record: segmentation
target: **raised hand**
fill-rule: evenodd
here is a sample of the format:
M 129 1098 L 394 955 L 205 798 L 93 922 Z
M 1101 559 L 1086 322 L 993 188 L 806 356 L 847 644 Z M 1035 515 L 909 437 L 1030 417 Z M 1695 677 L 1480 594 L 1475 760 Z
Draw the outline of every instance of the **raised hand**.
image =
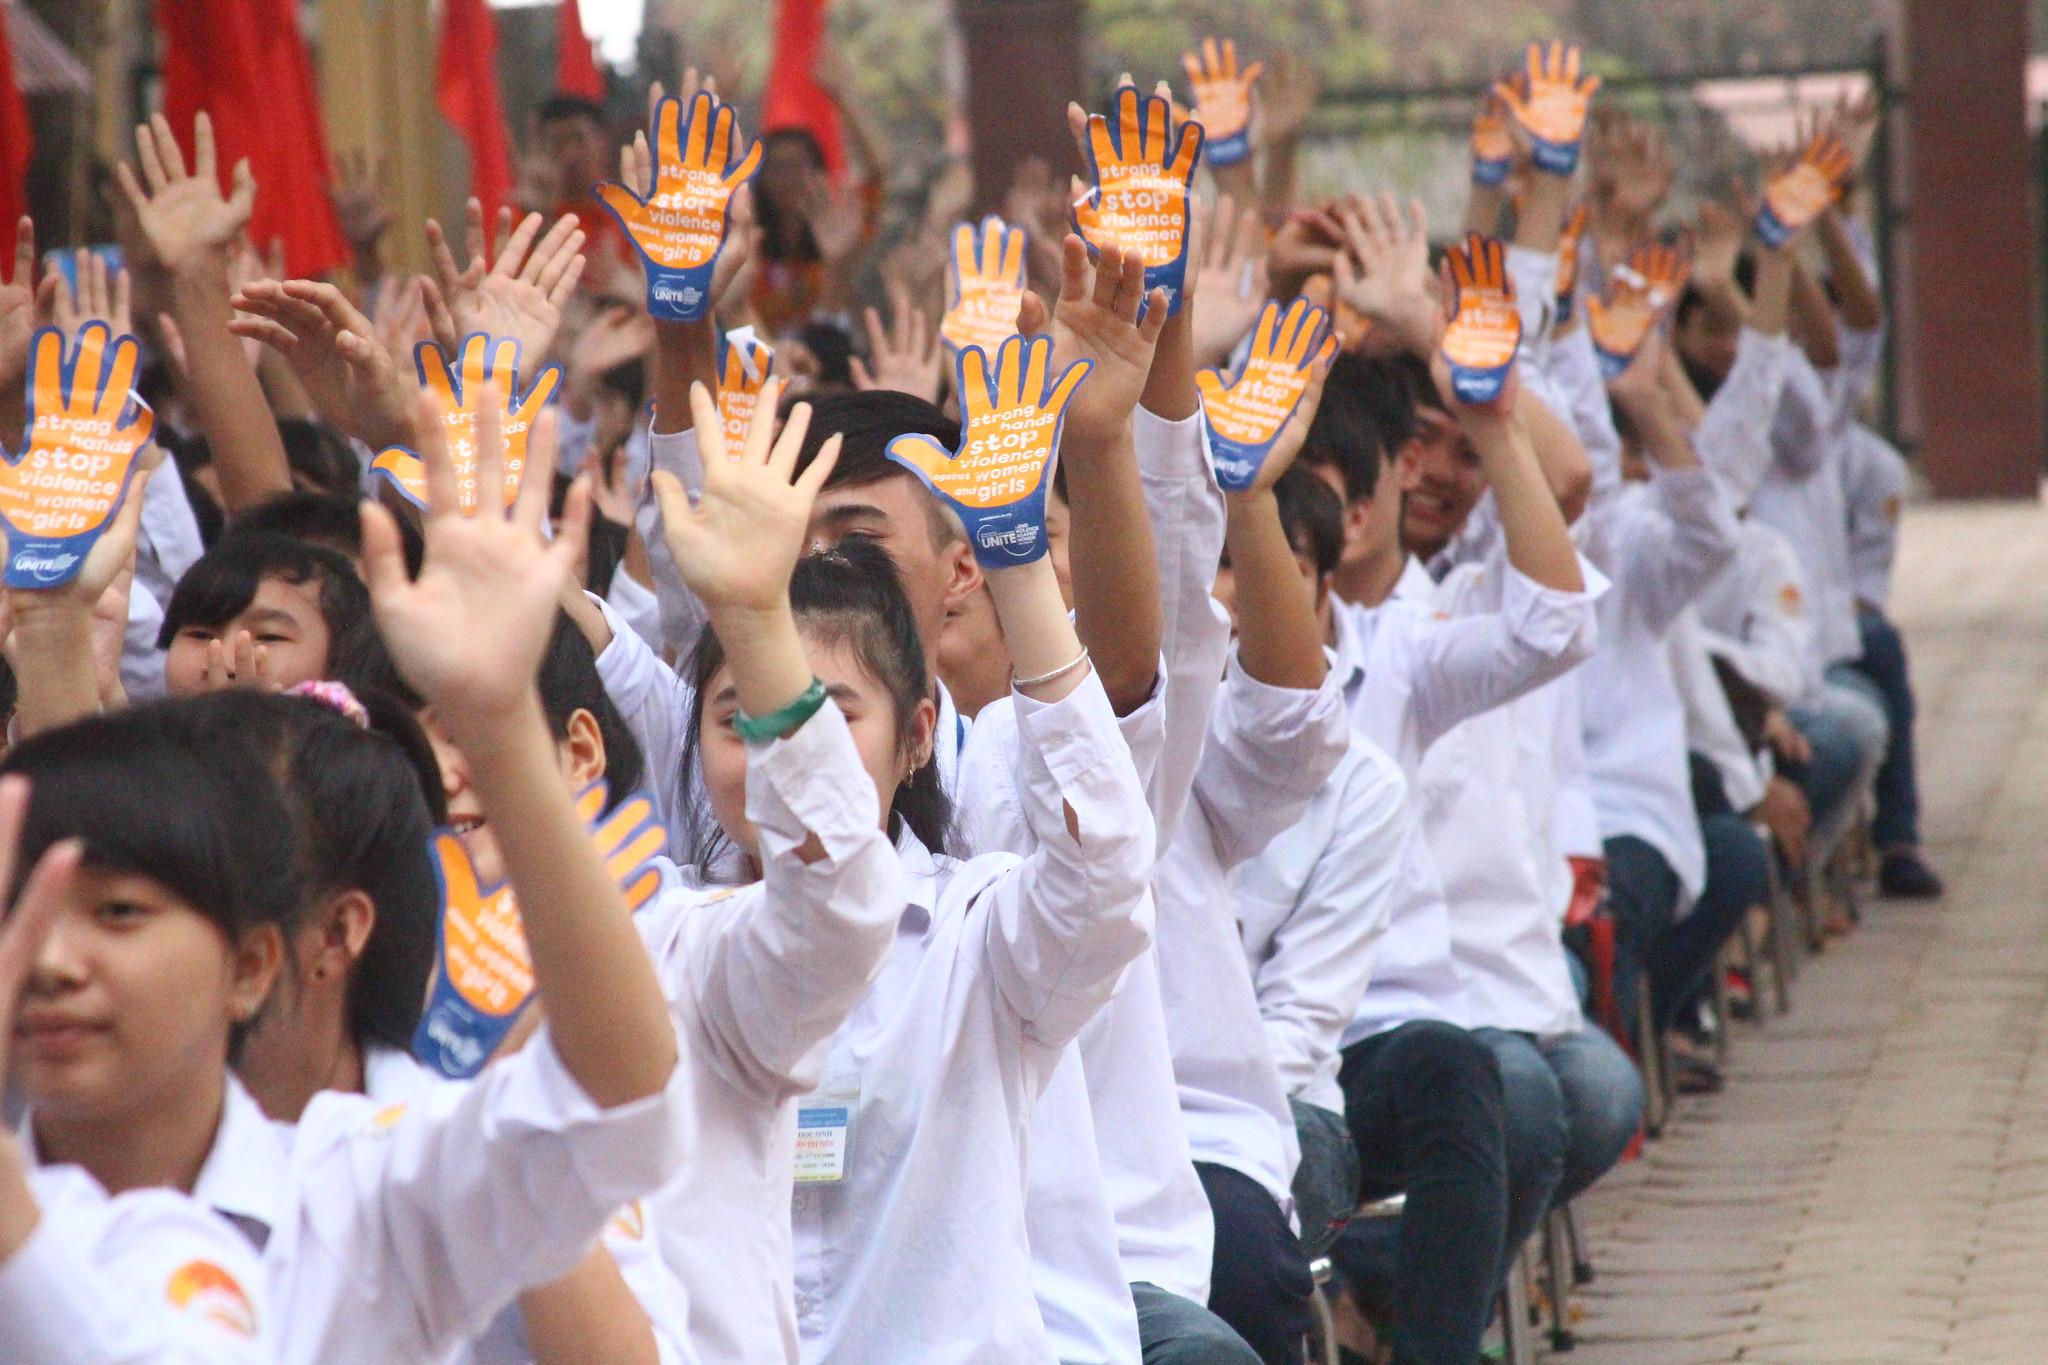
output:
M 1189 123 L 1173 130 L 1170 99 L 1160 93 L 1142 97 L 1128 84 L 1117 89 L 1115 123 L 1101 115 L 1086 115 L 1084 144 L 1093 183 L 1073 206 L 1074 225 L 1094 252 L 1111 243 L 1147 261 L 1145 289 L 1165 289 L 1169 310 L 1178 311 L 1182 294 L 1190 232 L 1189 189 L 1206 139 L 1201 123 Z M 1080 118 L 1079 106 L 1069 106 L 1070 127 Z
M 1429 290 L 1427 217 L 1419 201 L 1411 201 L 1405 219 L 1390 193 L 1383 192 L 1376 201 L 1361 195 L 1344 205 L 1338 216 L 1346 247 L 1335 256 L 1332 280 L 1337 299 L 1363 317 L 1394 346 L 1423 358 L 1435 352 L 1443 329 L 1443 315 Z
M 437 833 L 432 848 L 442 895 L 434 984 L 413 1041 L 413 1053 L 437 1073 L 453 1079 L 471 1079 L 493 1057 L 536 994 L 532 961 L 513 888 L 501 879 L 487 886 L 461 837 L 449 830 Z M 575 812 L 588 825 L 592 842 L 630 910 L 641 908 L 660 886 L 660 871 L 651 863 L 666 841 L 666 831 L 654 819 L 651 799 L 633 794 L 605 815 L 608 786 L 601 780 L 578 795 Z
M 1193 270 L 1186 290 L 1195 303 L 1192 344 L 1195 365 L 1221 365 L 1253 327 L 1269 294 L 1269 276 L 1264 229 L 1257 206 L 1246 205 L 1240 213 L 1232 197 L 1224 194 L 1216 200 L 1197 236 L 1202 254 L 1198 270 Z
M 132 336 L 113 337 L 106 325 L 95 322 L 81 328 L 68 355 L 64 334 L 51 327 L 38 331 L 33 339 L 26 451 L 0 464 L 0 521 L 5 524 L 8 551 L 5 581 L 10 588 L 50 589 L 84 575 L 89 582 L 80 590 L 95 601 L 119 565 L 115 545 L 92 560 L 95 545 L 131 492 L 130 477 L 153 431 L 153 413 L 132 391 L 141 344 Z
M 1513 78 L 1495 83 L 1495 92 L 1531 141 L 1531 161 L 1539 171 L 1567 177 L 1575 171 L 1591 98 L 1601 83 L 1598 75 L 1581 75 L 1582 52 L 1578 45 L 1554 41 L 1546 47 L 1534 41 L 1528 45 L 1525 70 Z
M 1616 273 L 1631 285 L 1644 291 L 1651 307 L 1660 313 L 1674 306 L 1683 292 L 1691 274 L 1692 264 L 1689 252 L 1678 246 L 1647 242 L 1634 247 Z
M 1109 441 L 1128 429 L 1133 411 L 1141 399 L 1167 315 L 1159 289 L 1146 290 L 1144 261 L 1112 244 L 1102 248 L 1092 265 L 1081 239 L 1069 234 L 1062 244 L 1062 289 L 1051 321 L 1052 367 L 1064 377 L 1079 369 L 1090 378 L 1065 407 L 1064 419 L 1077 439 L 1093 444 Z M 1033 392 L 1027 382 L 1022 394 L 1028 401 Z
M 728 236 L 733 199 L 758 168 L 762 153 L 758 142 L 742 147 L 733 109 L 703 90 L 691 97 L 686 133 L 681 103 L 670 97 L 659 101 L 654 118 L 654 163 L 644 193 L 626 185 L 607 183 L 597 187 L 597 195 L 640 251 L 648 284 L 648 313 L 663 321 L 700 321 L 712 308 L 714 265 Z
M 907 290 L 898 285 L 890 288 L 891 322 L 885 331 L 877 309 L 865 310 L 865 323 L 870 345 L 870 361 L 854 356 L 851 362 L 855 385 L 863 391 L 880 389 L 904 392 L 936 404 L 943 374 L 940 340 L 925 313 L 914 305 Z
M 382 238 L 396 222 L 396 216 L 388 207 L 381 187 L 385 166 L 382 156 L 372 159 L 368 153 L 359 151 L 342 153 L 336 160 L 337 178 L 330 192 L 343 236 L 359 256 L 366 256 L 376 250 Z
M 1452 401 L 1468 406 L 1485 406 L 1498 402 L 1508 392 L 1512 366 L 1519 346 L 1521 326 L 1501 242 L 1472 232 L 1464 244 L 1451 246 L 1445 254 L 1443 288 L 1448 314 L 1438 353 L 1447 371 Z
M 528 214 L 508 236 L 504 230 L 509 213 L 501 215 L 499 252 L 495 262 L 488 262 L 482 207 L 473 197 L 466 203 L 466 242 L 470 262 L 459 270 L 439 222 L 429 219 L 426 231 L 435 273 L 422 279 L 423 297 L 435 338 L 446 352 L 455 352 L 463 337 L 479 332 L 517 342 L 526 357 L 545 357 L 560 326 L 562 305 L 573 295 L 586 264 L 581 251 L 585 238 L 574 215 L 564 215 L 535 243 L 544 220 L 538 213 Z
M 743 444 L 735 446 L 725 439 L 712 396 L 699 384 L 690 390 L 696 429 L 703 444 L 703 486 L 694 506 L 676 479 L 666 471 L 655 471 L 653 485 L 662 507 L 666 542 L 685 582 L 716 620 L 722 612 L 786 612 L 789 580 L 805 542 L 812 504 L 837 461 L 841 438 L 832 436 L 804 472 L 795 475 L 796 461 L 811 420 L 809 404 L 795 405 L 778 437 L 774 417 L 783 382 L 771 378 L 764 387 Z
M 1842 139 L 1830 130 L 1817 131 L 1794 160 L 1775 169 L 1766 182 L 1761 203 L 1753 225 L 1760 241 L 1768 250 L 1781 248 L 1839 198 L 1843 181 L 1854 170 L 1854 158 Z
M 1735 272 L 1744 234 L 1744 224 L 1738 216 L 1720 203 L 1709 201 L 1700 206 L 1693 256 L 1692 279 L 1701 288 L 1736 288 Z
M 947 306 L 938 332 L 951 351 L 970 345 L 991 349 L 1016 332 L 1016 321 L 1026 286 L 1025 259 L 1029 244 L 1029 231 L 990 214 L 978 226 L 964 222 L 954 227 L 947 276 Z
M 761 394 L 774 372 L 776 353 L 769 345 L 758 340 L 749 328 L 720 336 L 717 406 L 728 449 L 742 448 L 752 424 Z
M 1299 139 L 1320 94 L 1319 82 L 1311 66 L 1292 53 L 1284 50 L 1276 55 L 1267 87 L 1258 101 L 1259 140 L 1270 146 Z
M 92 320 L 105 324 L 116 336 L 133 333 L 131 309 L 131 276 L 125 268 L 110 273 L 104 258 L 95 252 L 79 248 L 73 259 L 76 288 L 62 270 L 50 270 L 37 288 L 37 312 L 42 323 L 71 334 Z
M 1339 350 L 1339 339 L 1327 333 L 1325 311 L 1297 298 L 1283 314 L 1277 301 L 1267 303 L 1256 327 L 1252 349 L 1243 370 L 1228 384 L 1216 370 L 1203 370 L 1198 376 L 1217 483 L 1226 492 L 1258 491 L 1272 487 L 1290 461 L 1274 459 L 1277 444 L 1309 386 L 1325 373 Z
M 551 364 L 535 376 L 522 394 L 518 387 L 520 347 L 516 340 L 474 334 L 464 339 L 456 369 L 452 372 L 439 345 L 422 342 L 417 353 L 420 386 L 432 399 L 437 421 L 430 444 L 439 445 L 454 482 L 459 509 L 468 514 L 484 506 L 483 490 L 496 486 L 502 490 L 497 506 L 516 508 L 525 489 L 531 435 L 560 377 L 560 366 Z M 399 446 L 383 450 L 372 463 L 372 476 L 414 507 L 431 510 L 435 475 L 433 461 L 425 457 L 430 435 L 421 430 L 419 453 Z M 553 451 L 550 447 L 544 478 L 552 476 Z M 487 417 L 492 450 L 484 450 Z
M 1044 524 L 1046 484 L 1058 449 L 1063 413 L 1092 366 L 1080 360 L 1054 378 L 1049 373 L 1054 343 L 1049 337 L 1007 339 L 998 350 L 993 376 L 985 352 L 970 346 L 959 353 L 956 387 L 964 418 L 960 450 L 949 453 L 933 438 L 919 434 L 895 438 L 888 448 L 888 457 L 913 472 L 959 517 L 978 560 L 985 568 L 1002 569 L 1026 565 L 1043 557 L 1047 548 Z
M 373 325 L 335 286 L 321 281 L 263 279 L 246 284 L 230 301 L 240 314 L 228 326 L 237 335 L 272 347 L 289 363 L 323 418 L 375 449 L 412 442 L 415 386 Z
M 556 463 L 555 417 L 545 410 L 535 419 L 525 452 L 526 474 L 508 511 L 489 504 L 472 513 L 463 508 L 458 470 L 443 434 L 447 421 L 444 398 L 431 387 L 421 394 L 418 418 L 427 494 L 424 522 L 425 562 L 417 579 L 408 579 L 396 524 L 389 510 L 367 502 L 363 508 L 363 565 L 379 629 L 401 674 L 448 728 L 459 747 L 469 733 L 482 738 L 532 699 L 538 669 L 577 558 L 586 547 L 591 511 L 586 478 L 571 485 L 553 541 L 542 540 Z M 474 482 L 481 487 L 502 487 L 509 452 L 499 416 L 507 401 L 495 384 L 485 384 L 475 404 Z
M 1515 144 L 1510 129 L 1510 115 L 1500 96 L 1490 91 L 1481 95 L 1473 116 L 1470 138 L 1472 161 L 1471 179 L 1475 185 L 1491 189 L 1500 188 L 1506 181 L 1514 164 Z
M 1660 309 L 1646 284 L 1617 273 L 1605 295 L 1591 295 L 1587 301 L 1587 318 L 1589 330 L 1604 378 L 1611 381 L 1619 377 L 1635 358 L 1659 316 Z
M 0 283 L 0 388 L 11 388 L 19 382 L 28 365 L 30 337 L 37 323 L 36 256 L 34 223 L 24 215 L 17 222 L 12 272 Z
M 1183 53 L 1182 62 L 1193 94 L 1194 116 L 1204 127 L 1208 157 L 1212 167 L 1228 167 L 1242 162 L 1251 155 L 1254 114 L 1254 87 L 1265 66 L 1255 61 L 1240 68 L 1234 39 L 1204 38 L 1199 52 Z
M 189 173 L 168 121 L 160 114 L 136 129 L 137 158 L 141 167 L 141 180 L 125 161 L 116 167 L 117 180 L 136 217 L 140 245 L 148 258 L 137 265 L 154 266 L 174 275 L 207 264 L 225 267 L 227 257 L 245 229 L 253 210 L 256 185 L 246 157 L 237 162 L 232 172 L 233 192 L 224 198 L 219 189 L 216 146 L 209 116 L 202 110 L 194 121 L 194 161 Z

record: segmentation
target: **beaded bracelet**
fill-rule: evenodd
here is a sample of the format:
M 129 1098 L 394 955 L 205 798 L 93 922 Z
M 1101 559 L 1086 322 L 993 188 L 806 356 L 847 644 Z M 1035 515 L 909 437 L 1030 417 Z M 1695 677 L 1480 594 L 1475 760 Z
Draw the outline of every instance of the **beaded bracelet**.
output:
M 741 711 L 735 713 L 732 726 L 741 739 L 749 743 L 765 743 L 792 733 L 820 710 L 827 699 L 827 691 L 823 681 L 814 677 L 810 685 L 793 701 L 764 716 L 752 717 Z
M 1013 674 L 1012 686 L 1019 689 L 1047 684 L 1072 672 L 1088 662 L 1090 657 L 1088 648 L 1084 645 L 1078 655 L 1071 661 L 1051 671 L 1032 678 L 1016 678 Z

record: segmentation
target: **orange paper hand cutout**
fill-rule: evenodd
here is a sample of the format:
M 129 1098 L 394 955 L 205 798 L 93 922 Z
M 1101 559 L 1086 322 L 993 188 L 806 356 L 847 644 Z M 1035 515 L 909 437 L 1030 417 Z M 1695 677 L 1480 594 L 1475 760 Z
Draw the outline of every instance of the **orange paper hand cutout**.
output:
M 763 387 L 772 373 L 775 356 L 772 348 L 756 338 L 751 328 L 741 328 L 720 338 L 720 375 L 717 392 L 717 403 L 728 449 L 738 450 L 743 447 Z
M 1025 290 L 1027 231 L 1021 226 L 1012 226 L 992 214 L 976 226 L 962 222 L 953 232 L 953 251 L 949 266 L 949 303 L 940 328 L 941 338 L 954 350 L 973 345 L 992 352 L 1017 331 L 1017 319 Z
M 1204 38 L 1200 52 L 1183 54 L 1183 66 L 1193 92 L 1194 114 L 1204 127 L 1207 155 L 1212 166 L 1224 167 L 1240 163 L 1250 155 L 1253 88 L 1264 67 L 1256 61 L 1240 69 L 1234 39 Z
M 6 586 L 28 589 L 54 588 L 77 577 L 93 544 L 111 522 L 126 495 L 135 463 L 153 433 L 153 412 L 132 391 L 141 346 L 134 336 L 114 337 L 105 323 L 91 322 L 80 329 L 68 356 L 64 332 L 48 327 L 36 331 L 29 350 L 27 447 L 20 456 L 0 458 L 0 516 L 7 530 Z
M 1597 75 L 1581 74 L 1582 51 L 1578 45 L 1554 41 L 1547 46 L 1532 41 L 1527 49 L 1525 70 L 1512 79 L 1495 83 L 1495 91 L 1532 142 L 1532 161 L 1538 169 L 1551 174 L 1570 175 L 1576 168 L 1591 97 L 1602 83 Z
M 732 195 L 754 175 L 763 154 L 758 141 L 741 150 L 734 108 L 701 91 L 691 99 L 686 131 L 680 101 L 668 96 L 657 105 L 654 134 L 655 176 L 645 192 L 609 181 L 596 187 L 596 193 L 641 253 L 647 281 L 647 308 L 652 317 L 673 321 L 698 321 L 709 311 L 713 267 L 726 238 Z
M 1337 353 L 1337 339 L 1324 331 L 1325 311 L 1298 297 L 1282 316 L 1278 302 L 1267 302 L 1253 333 L 1253 344 L 1242 372 L 1227 386 L 1218 371 L 1204 370 L 1197 377 L 1210 441 L 1213 467 L 1219 486 L 1230 492 L 1254 488 L 1266 456 L 1295 410 L 1317 364 L 1327 364 Z
M 504 393 L 505 408 L 500 429 L 506 446 L 501 494 L 505 508 L 515 501 L 523 474 L 527 441 L 532 423 L 552 395 L 562 372 L 552 364 L 538 374 L 523 395 L 518 390 L 519 345 L 515 340 L 474 333 L 464 338 L 456 370 L 451 372 L 438 345 L 423 341 L 415 351 L 421 385 L 434 392 L 441 403 L 444 441 L 457 475 L 461 511 L 472 515 L 483 503 L 477 483 L 476 417 L 493 380 Z M 372 477 L 383 482 L 410 504 L 423 509 L 427 503 L 425 466 L 416 453 L 402 446 L 382 451 L 371 464 Z
M 1506 268 L 1504 248 L 1499 241 L 1471 232 L 1464 243 L 1447 249 L 1444 265 L 1447 285 L 1448 322 L 1439 348 L 1449 366 L 1455 397 L 1465 404 L 1491 403 L 1501 396 L 1519 346 L 1522 326 Z
M 1758 236 L 1769 249 L 1781 246 L 1839 198 L 1842 182 L 1854 166 L 1854 157 L 1841 138 L 1832 132 L 1817 133 L 1796 160 L 1768 180 L 1755 224 Z
M 1077 232 L 1094 248 L 1113 241 L 1145 262 L 1144 289 L 1166 288 L 1170 313 L 1178 313 L 1185 277 L 1189 222 L 1189 188 L 1206 139 L 1201 123 L 1190 122 L 1173 131 L 1169 102 L 1155 95 L 1141 96 L 1133 86 L 1118 88 L 1116 121 L 1094 114 L 1088 120 L 1092 187 L 1072 209 Z

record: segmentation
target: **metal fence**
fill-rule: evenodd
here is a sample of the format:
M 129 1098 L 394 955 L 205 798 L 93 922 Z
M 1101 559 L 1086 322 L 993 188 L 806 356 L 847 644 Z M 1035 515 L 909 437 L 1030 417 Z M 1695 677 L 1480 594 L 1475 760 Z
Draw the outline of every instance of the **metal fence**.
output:
M 1887 318 L 1896 318 L 1894 248 L 1904 218 L 1892 153 L 1895 117 L 1904 106 L 1903 93 L 1889 78 L 1887 54 L 1881 36 L 1862 65 L 1819 69 L 1704 71 L 1652 74 L 1604 72 L 1599 99 L 1663 125 L 1673 146 L 1679 177 L 1662 212 L 1667 222 L 1689 221 L 1705 198 L 1728 199 L 1730 177 L 1754 178 L 1758 149 L 1790 140 L 1799 113 L 1874 90 L 1883 117 L 1854 211 L 1874 239 Z M 1468 141 L 1472 112 L 1485 86 L 1465 84 L 1391 89 L 1368 88 L 1328 91 L 1320 101 L 1304 146 L 1301 168 L 1303 194 L 1312 196 L 1369 186 L 1389 186 L 1422 199 L 1433 224 L 1458 224 L 1468 186 Z M 1896 345 L 1889 337 L 1881 377 L 1874 398 L 1873 423 L 1902 449 Z M 2048 204 L 2048 151 L 2044 151 L 2044 204 Z

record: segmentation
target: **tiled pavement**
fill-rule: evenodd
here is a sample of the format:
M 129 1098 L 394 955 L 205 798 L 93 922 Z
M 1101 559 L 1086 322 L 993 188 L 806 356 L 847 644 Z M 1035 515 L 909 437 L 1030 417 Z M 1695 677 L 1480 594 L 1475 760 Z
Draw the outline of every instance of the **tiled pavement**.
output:
M 1929 506 L 1908 513 L 1893 611 L 1907 638 L 1920 700 L 1921 770 L 1929 851 L 1950 886 L 1938 907 L 1867 901 L 1861 928 L 1806 965 L 1794 986 L 1793 1013 L 1757 1029 L 1738 1024 L 1725 1094 L 1682 1102 L 1664 1137 L 1581 1202 L 1580 1218 L 1599 1277 L 1584 1293 L 1579 1346 L 1557 1365 L 1707 1365 L 1722 1362 L 2048 1362 L 2048 575 L 2048 511 L 2040 507 Z

